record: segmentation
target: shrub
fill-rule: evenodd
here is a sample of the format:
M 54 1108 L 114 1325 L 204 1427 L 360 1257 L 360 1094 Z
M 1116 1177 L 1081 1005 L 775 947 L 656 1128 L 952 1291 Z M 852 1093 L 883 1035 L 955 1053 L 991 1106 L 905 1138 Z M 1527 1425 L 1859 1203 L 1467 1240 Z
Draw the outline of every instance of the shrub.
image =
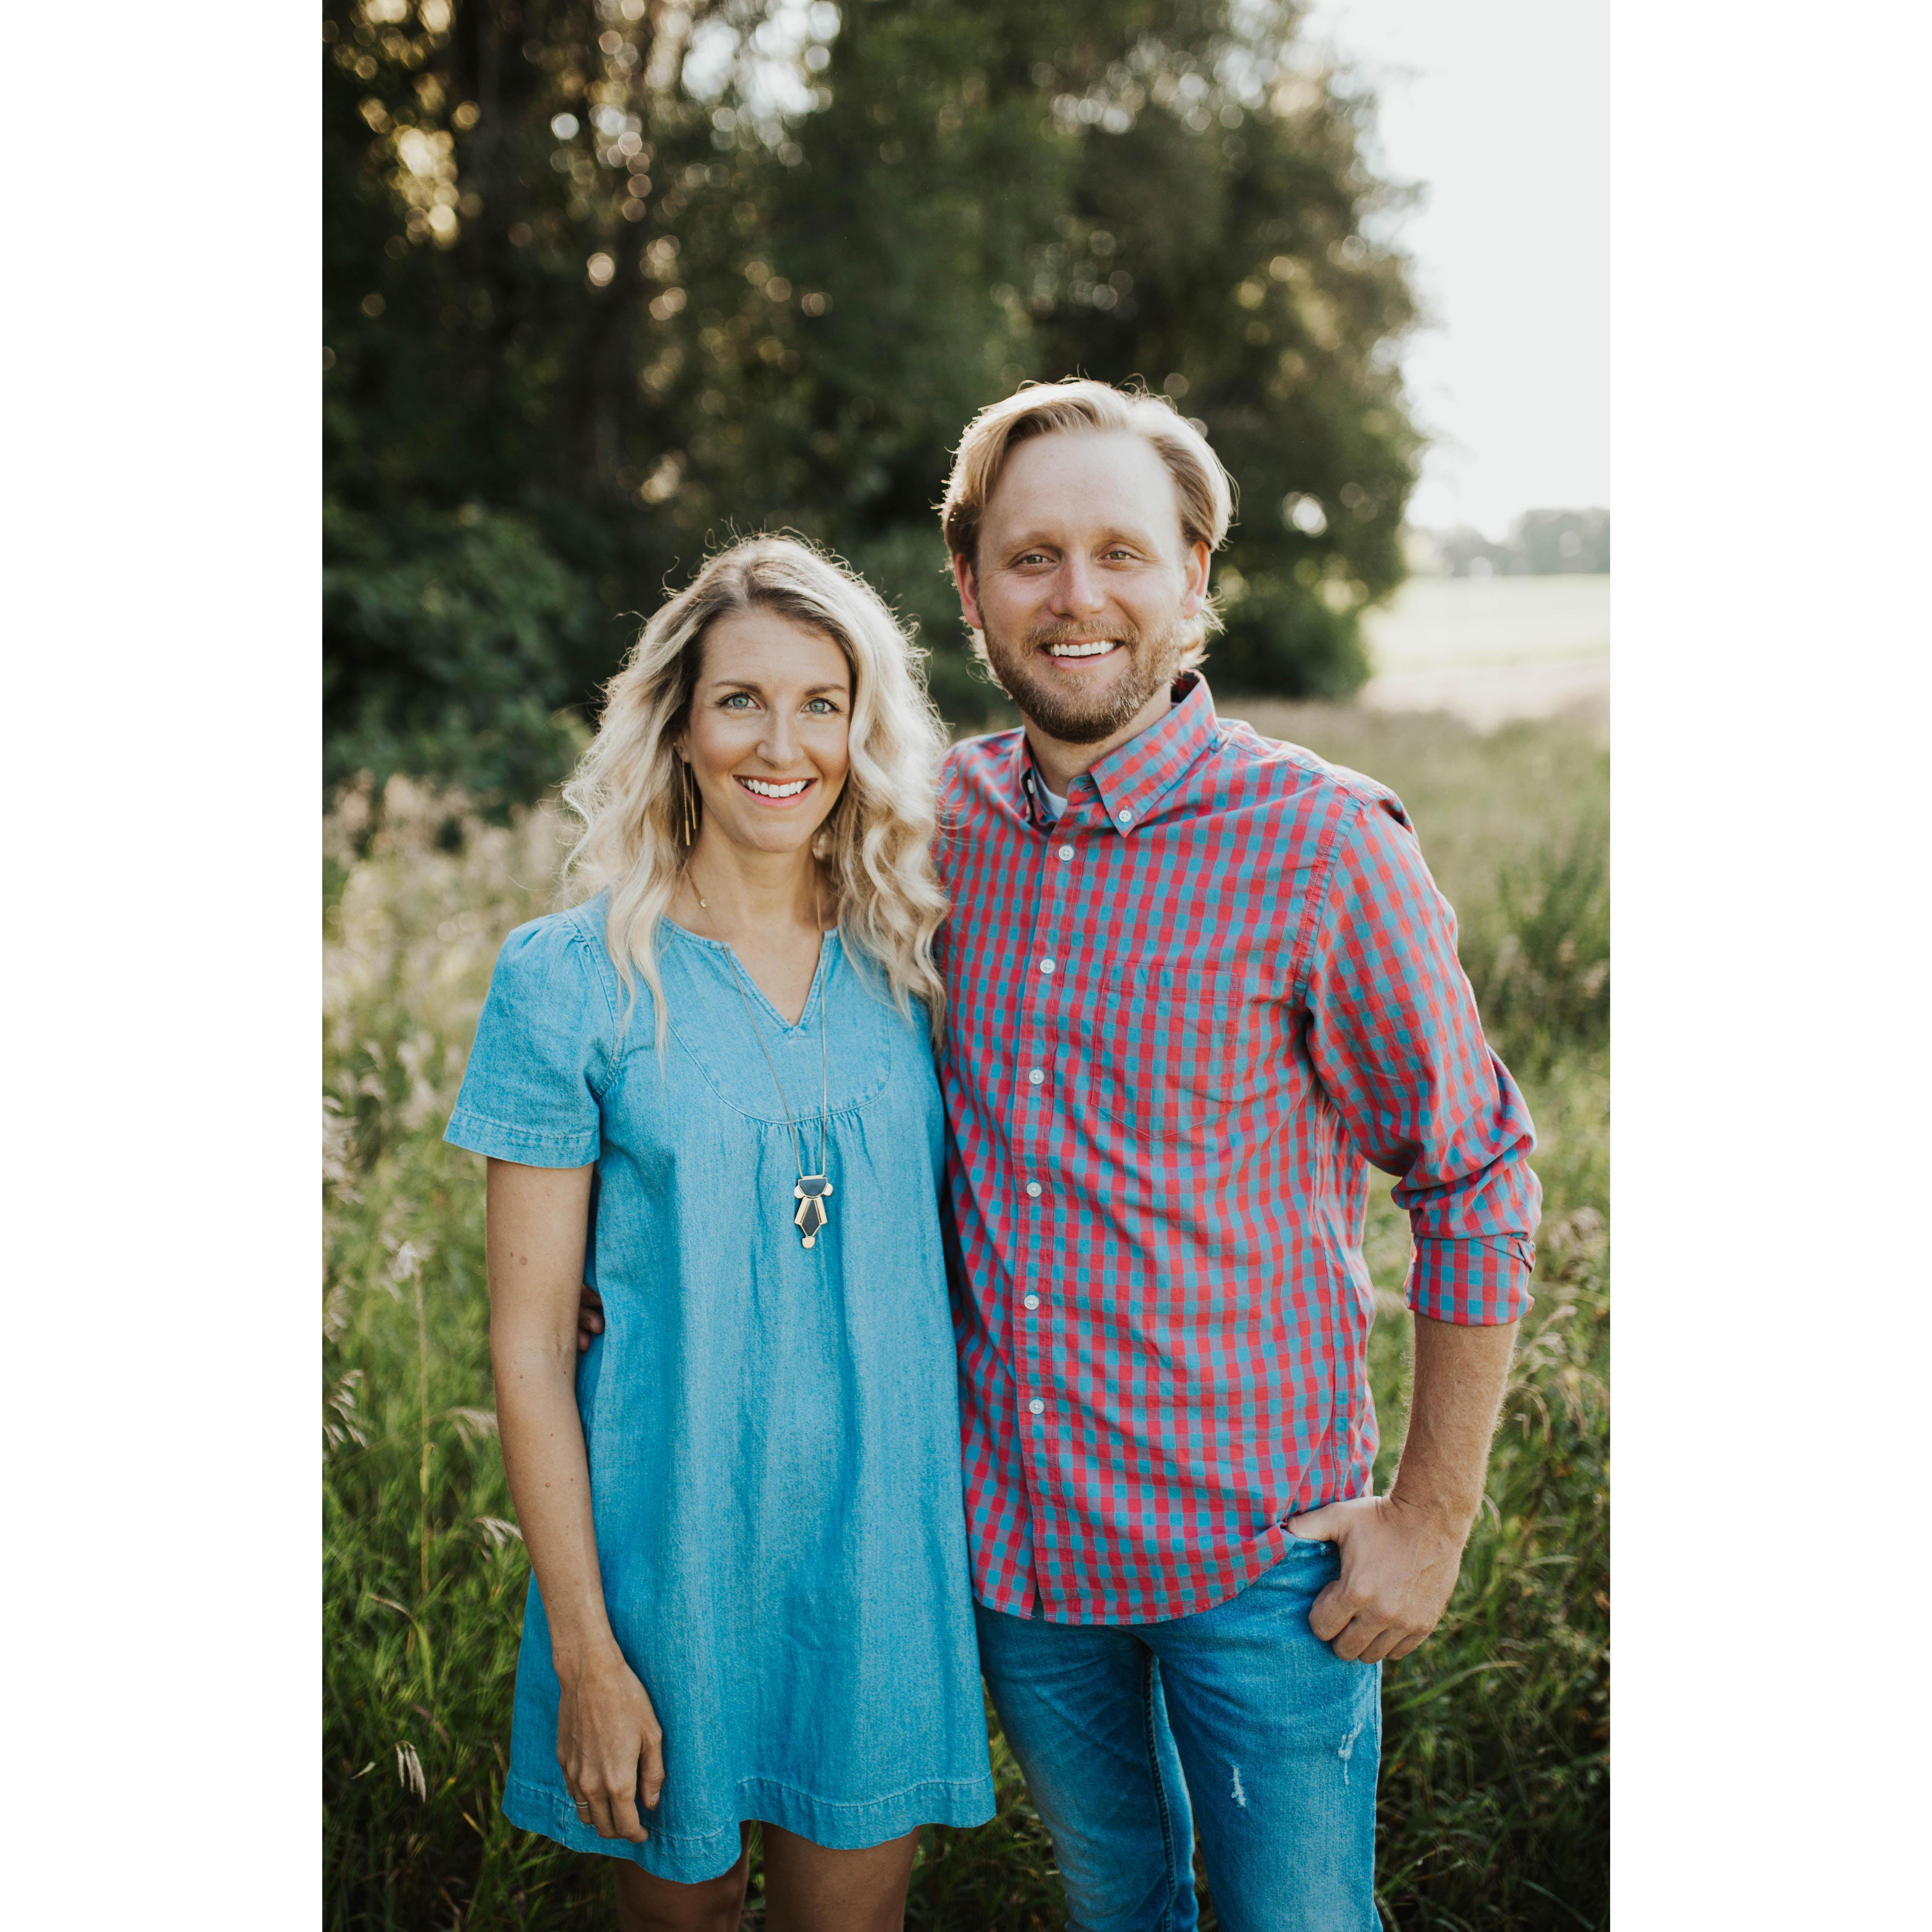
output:
M 470 507 L 448 514 L 421 510 L 378 518 L 331 506 L 326 511 L 323 583 L 325 786 L 329 792 L 357 774 L 367 774 L 378 790 L 395 771 L 464 788 L 485 812 L 536 796 L 567 771 L 584 740 L 582 723 L 564 711 L 585 694 L 580 669 L 588 636 L 600 629 L 593 592 L 523 518 Z

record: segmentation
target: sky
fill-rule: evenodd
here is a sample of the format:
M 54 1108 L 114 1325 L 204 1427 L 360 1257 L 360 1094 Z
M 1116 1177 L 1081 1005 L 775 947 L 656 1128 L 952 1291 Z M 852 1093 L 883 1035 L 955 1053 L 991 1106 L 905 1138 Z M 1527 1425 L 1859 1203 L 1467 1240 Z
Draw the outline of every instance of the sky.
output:
M 1435 437 L 1408 518 L 1421 529 L 1471 523 L 1495 538 L 1528 508 L 1609 506 L 1609 30 L 1606 0 L 1316 0 L 1303 30 L 1307 40 L 1330 43 L 1379 94 L 1377 147 L 1384 173 L 1425 184 L 1426 199 L 1396 226 L 1395 238 L 1414 258 L 1416 286 L 1436 326 L 1412 338 L 1405 370 L 1417 418 Z

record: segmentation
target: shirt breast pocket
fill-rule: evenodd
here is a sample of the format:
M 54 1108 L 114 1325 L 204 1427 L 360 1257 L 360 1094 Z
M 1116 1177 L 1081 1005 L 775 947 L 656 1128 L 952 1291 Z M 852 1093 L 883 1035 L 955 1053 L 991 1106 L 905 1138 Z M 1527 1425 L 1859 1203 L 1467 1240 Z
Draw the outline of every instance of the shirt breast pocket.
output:
M 1251 973 L 1212 966 L 1136 963 L 1116 965 L 1103 976 L 1100 998 L 1088 1008 L 1082 1030 L 1091 1102 L 1100 1114 L 1143 1137 L 1184 1139 L 1202 1136 L 1268 1089 L 1272 1013 Z

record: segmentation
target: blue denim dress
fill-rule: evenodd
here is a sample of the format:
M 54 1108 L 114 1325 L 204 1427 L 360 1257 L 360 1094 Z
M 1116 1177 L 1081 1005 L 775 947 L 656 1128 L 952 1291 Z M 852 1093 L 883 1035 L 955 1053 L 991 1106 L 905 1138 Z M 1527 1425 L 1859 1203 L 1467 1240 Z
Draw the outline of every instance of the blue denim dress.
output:
M 720 1875 L 739 1857 L 740 1820 L 762 1819 L 832 1849 L 870 1846 L 926 1823 L 982 1823 L 994 1810 L 964 1540 L 955 1359 L 938 1210 L 944 1122 L 923 1017 L 899 1015 L 875 966 L 828 935 L 801 1022 L 788 1028 L 746 974 L 745 992 L 797 1120 L 808 1169 L 818 1157 L 823 1010 L 830 1065 L 829 1223 L 808 1251 L 794 1222 L 797 1167 L 783 1108 L 722 946 L 665 922 L 659 948 L 670 1031 L 660 1053 L 648 988 L 631 1009 L 604 944 L 604 898 L 513 932 L 500 954 L 447 1138 L 463 1148 L 531 1166 L 596 1166 L 587 1269 L 607 1316 L 578 1373 L 602 1586 L 614 1637 L 651 1696 L 664 1733 L 666 1781 L 643 1845 L 602 1838 L 577 1817 L 555 1756 L 560 1694 L 542 1602 L 532 1579 L 526 1607 L 503 1811 L 513 1823 L 687 1883 Z

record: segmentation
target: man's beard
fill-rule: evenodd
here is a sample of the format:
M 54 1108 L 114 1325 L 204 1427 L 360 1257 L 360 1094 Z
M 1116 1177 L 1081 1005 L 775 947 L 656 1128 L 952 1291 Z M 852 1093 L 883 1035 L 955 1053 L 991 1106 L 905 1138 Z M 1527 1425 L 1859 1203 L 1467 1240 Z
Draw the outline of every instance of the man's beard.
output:
M 1178 675 L 1187 644 L 1178 627 L 1150 638 L 1124 620 L 1100 627 L 1063 621 L 1037 626 L 1028 632 L 1017 650 L 983 631 L 988 660 L 999 682 L 1024 715 L 1043 732 L 1062 742 L 1078 746 L 1099 742 L 1124 729 Z M 1127 668 L 1106 694 L 1086 698 L 1078 690 L 1049 686 L 1035 669 L 1036 652 L 1054 643 L 1095 642 L 1102 638 L 1114 640 L 1128 658 Z

